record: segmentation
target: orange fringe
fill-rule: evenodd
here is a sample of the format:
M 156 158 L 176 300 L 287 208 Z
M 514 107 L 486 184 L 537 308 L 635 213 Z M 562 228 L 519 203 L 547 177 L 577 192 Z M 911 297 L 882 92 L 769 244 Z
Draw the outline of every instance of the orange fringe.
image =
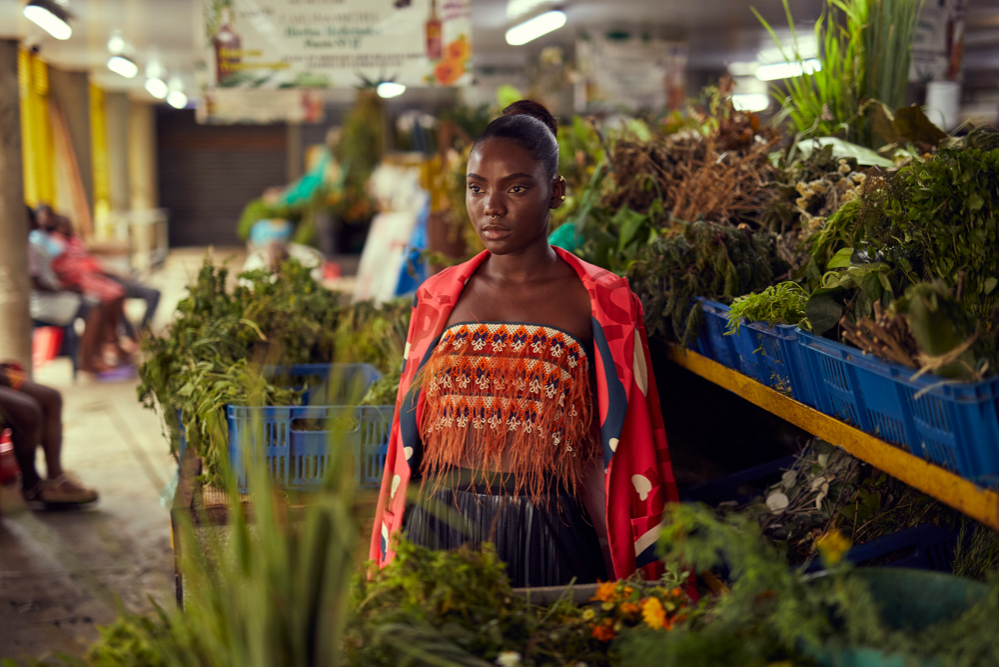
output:
M 425 480 L 434 476 L 438 488 L 447 475 L 472 460 L 482 470 L 508 470 L 515 478 L 514 496 L 526 491 L 533 503 L 544 502 L 546 487 L 554 476 L 575 494 L 588 464 L 596 454 L 591 432 L 592 415 L 587 356 L 577 339 L 557 329 L 531 324 L 485 323 L 454 325 L 446 330 L 417 382 L 423 386 L 426 398 L 419 429 L 426 448 L 421 468 Z

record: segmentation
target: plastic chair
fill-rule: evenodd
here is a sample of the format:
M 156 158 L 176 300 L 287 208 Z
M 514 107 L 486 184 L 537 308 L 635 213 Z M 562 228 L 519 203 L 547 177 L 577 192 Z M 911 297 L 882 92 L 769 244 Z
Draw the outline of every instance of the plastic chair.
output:
M 33 319 L 32 322 L 34 328 L 47 327 L 55 327 L 63 330 L 63 338 L 60 351 L 58 356 L 68 356 L 72 364 L 72 376 L 74 383 L 77 379 L 79 362 L 78 356 L 79 342 L 79 337 L 75 329 L 75 320 L 69 324 L 64 326 L 46 322 L 41 320 Z

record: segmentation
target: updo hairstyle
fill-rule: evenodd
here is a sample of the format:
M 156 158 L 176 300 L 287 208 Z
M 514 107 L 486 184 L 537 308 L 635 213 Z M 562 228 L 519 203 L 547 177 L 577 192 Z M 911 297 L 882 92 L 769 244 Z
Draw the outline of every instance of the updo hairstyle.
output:
M 502 116 L 492 121 L 475 142 L 473 150 L 488 139 L 507 139 L 513 141 L 530 152 L 533 158 L 542 162 L 548 178 L 553 179 L 557 176 L 559 152 L 557 140 L 557 119 L 541 104 L 531 100 L 520 100 L 505 108 Z

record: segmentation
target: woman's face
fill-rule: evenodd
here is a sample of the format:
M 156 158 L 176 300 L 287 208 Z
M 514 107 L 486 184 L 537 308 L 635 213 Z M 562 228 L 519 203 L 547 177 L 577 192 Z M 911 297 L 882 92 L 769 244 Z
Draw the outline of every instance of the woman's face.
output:
M 529 151 L 512 141 L 504 139 L 490 139 L 477 146 L 470 156 L 467 171 L 466 204 L 471 221 L 485 248 L 493 254 L 502 255 L 520 251 L 547 234 L 549 211 L 560 204 L 564 188 L 563 182 L 549 179 L 541 162 L 533 158 Z

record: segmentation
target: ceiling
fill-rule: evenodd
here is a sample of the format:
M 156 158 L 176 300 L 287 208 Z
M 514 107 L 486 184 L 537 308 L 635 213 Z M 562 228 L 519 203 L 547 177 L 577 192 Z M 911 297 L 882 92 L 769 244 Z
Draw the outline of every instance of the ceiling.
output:
M 522 47 L 509 47 L 504 40 L 505 30 L 518 21 L 507 18 L 507 0 L 471 0 L 476 66 L 521 66 L 532 60 L 543 47 L 555 44 L 570 47 L 578 30 L 636 28 L 669 37 L 684 38 L 689 44 L 689 67 L 694 70 L 721 71 L 731 61 L 751 60 L 769 39 L 750 9 L 753 5 L 771 24 L 786 26 L 782 0 L 572 0 L 533 2 L 537 7 L 562 7 L 568 15 L 567 27 Z M 122 90 L 145 96 L 140 76 L 129 80 L 110 72 L 105 65 L 108 55 L 106 44 L 113 31 L 120 30 L 140 68 L 155 59 L 172 75 L 181 76 L 188 91 L 195 89 L 195 68 L 202 55 L 196 50 L 195 15 L 203 0 L 67 0 L 74 15 L 72 37 L 63 43 L 53 39 L 19 13 L 25 0 L 0 0 L 0 37 L 15 37 L 40 46 L 43 58 L 60 68 L 91 71 L 94 82 L 109 90 Z M 990 70 L 999 81 L 999 3 L 994 0 L 968 0 L 965 68 Z M 790 0 L 797 23 L 810 23 L 818 17 L 826 0 Z

